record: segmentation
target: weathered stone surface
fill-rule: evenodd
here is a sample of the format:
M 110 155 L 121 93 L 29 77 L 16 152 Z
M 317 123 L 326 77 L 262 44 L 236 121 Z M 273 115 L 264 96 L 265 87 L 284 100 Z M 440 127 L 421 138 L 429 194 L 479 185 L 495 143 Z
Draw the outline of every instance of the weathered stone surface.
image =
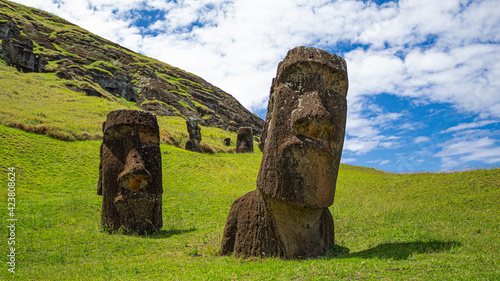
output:
M 224 145 L 226 146 L 230 146 L 231 144 L 231 139 L 229 138 L 225 138 L 224 141 Z
M 334 243 L 334 229 L 332 216 L 328 208 L 333 203 L 336 183 L 344 137 L 347 107 L 346 97 L 348 85 L 346 64 L 342 58 L 315 48 L 299 47 L 289 51 L 278 67 L 277 75 L 272 84 L 266 119 L 259 146 L 264 153 L 257 181 L 257 189 L 237 199 L 232 205 L 223 235 L 221 253 L 226 254 L 234 253 L 235 256 L 265 256 L 270 255 L 291 258 L 313 257 L 326 254 L 328 250 Z
M 97 194 L 103 196 L 101 219 L 102 225 L 111 230 L 117 230 L 121 228 L 128 231 L 143 233 L 151 233 L 163 226 L 162 217 L 162 181 L 161 158 L 159 143 L 159 129 L 155 115 L 147 112 L 134 110 L 117 110 L 109 113 L 106 120 L 103 124 L 103 140 L 100 153 L 101 160 L 99 170 L 99 178 Z
M 187 141 L 185 145 L 185 149 L 188 150 L 196 152 L 202 152 L 202 150 L 200 146 L 200 143 L 202 139 L 201 134 L 201 129 L 198 124 L 198 120 L 197 119 L 192 117 L 188 117 L 186 121 L 187 128 L 189 135 L 189 140 Z
M 253 143 L 253 131 L 251 127 L 242 127 L 238 129 L 237 133 L 236 152 L 239 153 L 249 153 L 254 152 Z

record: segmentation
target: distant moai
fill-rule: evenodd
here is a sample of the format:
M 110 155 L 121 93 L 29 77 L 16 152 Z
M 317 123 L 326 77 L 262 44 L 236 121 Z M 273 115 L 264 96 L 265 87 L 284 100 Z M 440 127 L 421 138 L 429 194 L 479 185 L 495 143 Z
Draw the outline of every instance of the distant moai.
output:
M 97 194 L 103 196 L 101 218 L 102 226 L 114 231 L 121 229 L 132 232 L 151 233 L 163 227 L 162 217 L 162 170 L 161 153 L 159 145 L 159 128 L 156 116 L 149 112 L 125 109 L 113 111 L 108 114 L 106 120 L 103 124 L 103 142 L 100 148 L 100 161 Z
M 277 256 L 285 258 L 303 258 L 324 255 L 334 243 L 334 222 L 328 207 L 333 205 L 337 177 L 345 132 L 347 104 L 346 98 L 348 86 L 346 63 L 341 57 L 316 48 L 306 47 L 298 47 L 289 51 L 283 61 L 278 65 L 277 76 L 273 80 L 265 123 L 260 142 L 263 155 L 257 182 L 257 189 L 246 194 L 235 200 L 229 212 L 222 240 L 221 253 L 225 255 L 233 253 L 235 257 L 244 256 Z
M 201 129 L 198 124 L 198 120 L 197 119 L 192 117 L 188 117 L 186 121 L 187 128 L 189 135 L 189 140 L 187 141 L 185 145 L 185 149 L 188 150 L 196 152 L 202 152 L 202 150 L 200 146 L 200 143 L 202 139 L 201 134 Z
M 253 143 L 253 131 L 251 127 L 240 127 L 237 132 L 236 151 L 238 153 L 250 153 L 254 152 Z
M 225 146 L 230 146 L 231 144 L 231 138 L 225 138 L 223 142 Z

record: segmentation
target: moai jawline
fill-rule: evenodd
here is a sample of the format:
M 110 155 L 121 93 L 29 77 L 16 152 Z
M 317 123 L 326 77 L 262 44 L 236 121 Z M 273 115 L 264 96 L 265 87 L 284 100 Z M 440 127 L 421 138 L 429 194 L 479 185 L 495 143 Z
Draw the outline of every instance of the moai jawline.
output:
M 259 147 L 264 151 L 257 182 L 257 189 L 235 200 L 228 215 L 222 241 L 221 254 L 226 255 L 233 253 L 235 257 L 242 256 L 277 256 L 285 258 L 303 258 L 324 255 L 334 243 L 334 223 L 328 207 L 333 204 L 336 183 L 345 131 L 347 105 L 346 98 L 348 86 L 346 63 L 342 58 L 319 49 L 304 47 L 298 47 L 289 51 L 286 57 L 278 66 L 277 75 L 272 84 L 266 119 Z
M 198 124 L 198 120 L 194 118 L 190 117 L 186 120 L 187 129 L 189 134 L 189 139 L 186 143 L 185 145 L 185 149 L 188 150 L 196 152 L 202 152 L 202 150 L 200 146 L 201 138 L 202 140 L 201 133 L 201 129 Z
M 238 153 L 250 153 L 254 152 L 253 143 L 253 131 L 251 127 L 240 127 L 237 132 L 236 151 Z
M 161 152 L 159 145 L 159 129 L 155 115 L 144 111 L 130 110 L 117 110 L 109 113 L 103 125 L 103 141 L 100 151 L 100 162 L 97 195 L 103 195 L 101 219 L 102 225 L 111 230 L 115 231 L 121 228 L 127 231 L 143 233 L 150 233 L 162 228 L 162 195 L 163 191 L 162 184 Z

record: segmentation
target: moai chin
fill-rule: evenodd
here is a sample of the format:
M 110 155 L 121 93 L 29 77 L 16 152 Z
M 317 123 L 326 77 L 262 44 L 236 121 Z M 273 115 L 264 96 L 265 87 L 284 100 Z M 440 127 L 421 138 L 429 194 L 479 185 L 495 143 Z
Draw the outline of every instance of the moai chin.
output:
M 101 221 L 103 226 L 114 231 L 121 228 L 127 231 L 143 233 L 150 233 L 162 228 L 162 195 L 163 191 L 162 184 L 161 154 L 159 144 L 159 128 L 156 116 L 149 112 L 133 110 L 117 110 L 109 113 L 103 125 L 103 142 L 100 149 L 100 162 L 97 194 L 103 196 L 102 205 Z
M 235 200 L 228 215 L 222 241 L 221 254 L 233 254 L 237 256 L 278 256 L 286 258 L 303 258 L 324 255 L 334 243 L 334 225 L 331 213 L 328 208 L 333 202 L 345 131 L 347 104 L 346 97 L 348 86 L 346 63 L 342 58 L 319 49 L 308 47 L 298 47 L 289 51 L 284 59 L 278 66 L 277 75 L 272 84 L 266 119 L 259 146 L 264 152 L 257 180 L 257 189 Z
M 253 131 L 251 127 L 240 127 L 237 132 L 236 151 L 238 153 L 249 153 L 254 152 L 253 143 Z
M 189 139 L 186 143 L 185 145 L 185 149 L 188 150 L 196 152 L 202 152 L 200 145 L 201 139 L 202 139 L 201 134 L 201 129 L 198 124 L 198 120 L 194 118 L 190 117 L 188 117 L 186 121 L 187 128 L 189 135 Z

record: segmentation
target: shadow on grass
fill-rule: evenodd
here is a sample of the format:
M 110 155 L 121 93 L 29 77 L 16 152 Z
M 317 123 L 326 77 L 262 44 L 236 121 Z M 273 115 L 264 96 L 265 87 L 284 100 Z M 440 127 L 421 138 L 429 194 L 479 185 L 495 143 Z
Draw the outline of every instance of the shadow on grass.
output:
M 178 235 L 195 231 L 197 229 L 195 228 L 190 228 L 192 229 L 178 230 L 180 229 L 161 230 L 155 232 L 155 233 L 148 235 L 142 236 L 143 238 L 154 239 L 166 239 L 171 237 L 175 235 Z
M 375 247 L 362 251 L 353 253 L 349 253 L 349 249 L 341 246 L 336 246 L 331 250 L 337 254 L 336 258 L 350 258 L 354 257 L 388 259 L 401 260 L 408 259 L 411 255 L 415 254 L 436 253 L 450 250 L 454 247 L 460 246 L 462 245 L 458 242 L 428 241 L 430 242 L 415 242 L 393 243 L 380 244 Z

